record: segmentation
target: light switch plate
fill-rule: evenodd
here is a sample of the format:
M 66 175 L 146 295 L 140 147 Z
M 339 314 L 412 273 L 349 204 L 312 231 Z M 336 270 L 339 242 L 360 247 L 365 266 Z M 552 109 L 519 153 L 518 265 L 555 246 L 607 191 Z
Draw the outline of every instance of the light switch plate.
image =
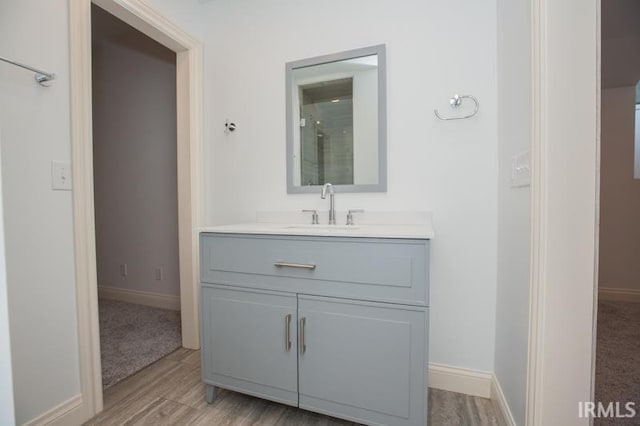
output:
M 512 158 L 511 175 L 511 187 L 523 187 L 530 186 L 531 182 L 531 157 L 530 152 L 526 152 L 517 155 Z
M 71 190 L 72 188 L 71 166 L 70 163 L 54 161 L 51 162 L 52 182 L 52 190 Z

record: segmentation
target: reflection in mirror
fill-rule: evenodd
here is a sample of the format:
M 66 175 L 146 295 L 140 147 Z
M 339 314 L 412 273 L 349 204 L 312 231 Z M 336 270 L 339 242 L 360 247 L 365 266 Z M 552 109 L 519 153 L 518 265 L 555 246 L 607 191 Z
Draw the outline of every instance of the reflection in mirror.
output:
M 322 185 L 327 182 L 340 185 L 353 184 L 353 78 L 346 78 L 299 86 L 299 97 L 301 101 L 300 112 L 301 181 L 301 185 Z
M 287 63 L 287 187 L 289 193 L 302 192 L 314 192 L 325 183 L 331 183 L 343 192 L 386 191 L 386 121 L 384 55 L 384 46 L 374 46 L 338 54 Z

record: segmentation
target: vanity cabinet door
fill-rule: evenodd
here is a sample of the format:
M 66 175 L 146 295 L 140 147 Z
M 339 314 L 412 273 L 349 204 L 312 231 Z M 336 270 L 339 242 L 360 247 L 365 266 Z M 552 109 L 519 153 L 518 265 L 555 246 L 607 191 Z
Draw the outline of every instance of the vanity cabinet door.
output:
M 208 384 L 242 392 L 286 404 L 297 406 L 298 402 L 297 383 L 297 299 L 295 294 L 207 285 L 202 287 L 202 326 L 203 352 L 202 357 L 203 381 Z
M 299 407 L 369 424 L 402 425 L 426 425 L 426 334 L 427 308 L 416 307 L 342 299 L 299 295 L 298 309 L 299 331 Z

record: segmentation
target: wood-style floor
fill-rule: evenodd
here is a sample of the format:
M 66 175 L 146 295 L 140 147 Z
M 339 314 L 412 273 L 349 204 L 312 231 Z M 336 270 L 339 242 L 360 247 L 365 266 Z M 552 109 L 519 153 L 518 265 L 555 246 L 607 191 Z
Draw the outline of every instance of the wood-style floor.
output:
M 353 423 L 244 395 L 235 392 L 219 389 L 216 401 L 210 406 L 204 400 L 204 388 L 201 381 L 199 351 L 180 349 L 106 390 L 104 394 L 104 411 L 85 424 L 90 425 L 300 425 L 353 425 Z M 499 425 L 490 400 L 430 388 L 429 393 L 429 426 L 478 425 Z

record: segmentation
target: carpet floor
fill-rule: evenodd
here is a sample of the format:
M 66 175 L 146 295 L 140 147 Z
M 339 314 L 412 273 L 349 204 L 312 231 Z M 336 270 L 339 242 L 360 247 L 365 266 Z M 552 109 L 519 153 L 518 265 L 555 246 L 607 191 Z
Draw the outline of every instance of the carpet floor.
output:
M 180 312 L 111 300 L 100 299 L 99 304 L 101 357 L 102 365 L 103 387 L 106 389 L 181 347 L 181 331 Z
M 601 301 L 598 307 L 597 342 L 596 353 L 595 400 L 606 404 L 620 402 L 620 413 L 626 414 L 624 403 L 629 402 L 635 402 L 635 409 L 639 411 L 635 418 L 600 418 L 595 421 L 595 425 L 638 425 L 640 421 L 640 303 L 633 303 Z

